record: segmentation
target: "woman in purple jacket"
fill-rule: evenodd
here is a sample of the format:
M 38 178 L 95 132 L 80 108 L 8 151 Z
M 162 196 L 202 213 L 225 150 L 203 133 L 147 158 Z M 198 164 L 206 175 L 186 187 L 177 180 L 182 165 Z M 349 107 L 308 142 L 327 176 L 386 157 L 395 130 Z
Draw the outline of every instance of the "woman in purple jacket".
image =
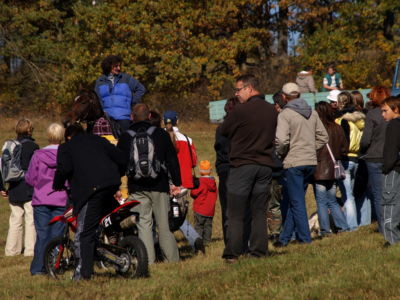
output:
M 34 188 L 32 200 L 35 227 L 37 233 L 37 237 L 34 250 L 34 256 L 30 268 L 31 275 L 44 275 L 45 271 L 43 258 L 46 244 L 53 238 L 63 234 L 64 224 L 59 222 L 49 226 L 48 223 L 53 217 L 64 213 L 67 199 L 67 195 L 65 191 L 53 191 L 52 186 L 56 168 L 56 161 L 58 146 L 64 138 L 64 129 L 60 124 L 54 123 L 49 126 L 47 130 L 49 145 L 35 152 L 30 162 L 28 170 L 25 176 L 25 181 Z

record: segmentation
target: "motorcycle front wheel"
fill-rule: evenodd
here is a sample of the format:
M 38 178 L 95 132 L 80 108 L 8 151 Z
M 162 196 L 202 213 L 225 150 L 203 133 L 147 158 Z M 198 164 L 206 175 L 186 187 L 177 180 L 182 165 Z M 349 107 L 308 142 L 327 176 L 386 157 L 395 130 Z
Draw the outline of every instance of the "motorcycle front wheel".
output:
M 119 247 L 125 248 L 127 251 L 120 256 L 123 257 L 126 255 L 125 259 L 127 263 L 126 267 L 118 269 L 117 273 L 125 277 L 137 278 L 138 277 L 148 277 L 148 258 L 146 249 L 144 244 L 138 237 L 134 236 L 127 236 L 122 239 L 119 243 Z
M 73 243 L 70 239 L 66 239 L 62 237 L 56 237 L 47 244 L 45 251 L 44 258 L 44 262 L 45 268 L 48 274 L 53 278 L 58 279 L 68 271 L 73 271 L 75 267 L 75 257 L 73 247 Z

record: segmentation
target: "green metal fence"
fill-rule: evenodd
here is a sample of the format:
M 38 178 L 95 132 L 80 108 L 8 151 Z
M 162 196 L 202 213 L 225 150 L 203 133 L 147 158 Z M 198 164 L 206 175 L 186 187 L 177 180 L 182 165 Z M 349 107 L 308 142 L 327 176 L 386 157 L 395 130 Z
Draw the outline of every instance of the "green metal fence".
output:
M 209 102 L 209 117 L 211 122 L 216 123 L 221 122 L 225 115 L 224 106 L 226 102 L 226 99 L 222 100 Z M 322 101 L 328 101 L 327 98 L 329 92 L 321 92 L 317 93 L 307 93 L 301 94 L 301 98 L 303 98 L 308 104 L 314 108 L 315 103 Z M 370 89 L 361 89 L 357 91 L 359 91 L 363 96 L 366 103 L 368 100 L 367 94 L 370 92 Z M 265 100 L 273 104 L 272 94 L 265 95 Z

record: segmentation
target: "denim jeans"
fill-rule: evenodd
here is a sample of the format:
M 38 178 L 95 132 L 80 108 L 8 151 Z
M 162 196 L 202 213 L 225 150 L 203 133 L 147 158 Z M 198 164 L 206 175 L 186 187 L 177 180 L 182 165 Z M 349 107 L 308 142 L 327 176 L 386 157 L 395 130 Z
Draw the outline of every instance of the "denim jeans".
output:
M 314 188 L 316 201 L 317 205 L 317 210 L 320 228 L 321 235 L 331 234 L 330 226 L 328 210 L 329 209 L 334 222 L 339 231 L 346 231 L 350 229 L 347 223 L 346 218 L 339 205 L 336 199 L 336 186 L 334 181 L 316 181 Z
M 371 201 L 371 205 L 372 209 L 375 214 L 377 219 L 380 232 L 383 232 L 382 211 L 381 203 L 382 195 L 382 184 L 383 180 L 382 167 L 382 163 L 367 162 L 368 174 L 368 189 Z
M 285 245 L 287 245 L 296 231 L 296 239 L 303 243 L 311 243 L 311 237 L 308 223 L 308 219 L 305 202 L 305 192 L 315 170 L 315 166 L 300 166 L 287 169 L 284 172 L 284 178 L 283 183 L 284 195 L 281 208 L 284 219 L 283 229 L 278 240 Z
M 342 201 L 344 205 L 345 214 L 347 222 L 351 231 L 356 230 L 358 226 L 356 205 L 354 196 L 353 192 L 355 176 L 357 169 L 358 164 L 352 161 L 342 161 L 343 165 L 345 169 L 346 177 L 344 180 L 339 180 L 339 186 L 342 196 Z
M 34 222 L 37 234 L 37 237 L 34 249 L 34 255 L 33 259 L 31 263 L 30 270 L 31 274 L 40 274 L 45 272 L 44 263 L 44 254 L 45 248 L 48 242 L 55 237 L 62 236 L 65 224 L 61 222 L 57 222 L 51 225 L 48 225 L 49 221 L 54 217 L 63 214 L 65 210 L 65 207 L 48 206 L 44 205 L 40 205 L 38 206 L 33 206 Z
M 195 250 L 195 242 L 198 238 L 202 238 L 201 237 L 199 234 L 187 220 L 185 220 L 181 226 L 180 229 L 183 234 L 192 248 Z

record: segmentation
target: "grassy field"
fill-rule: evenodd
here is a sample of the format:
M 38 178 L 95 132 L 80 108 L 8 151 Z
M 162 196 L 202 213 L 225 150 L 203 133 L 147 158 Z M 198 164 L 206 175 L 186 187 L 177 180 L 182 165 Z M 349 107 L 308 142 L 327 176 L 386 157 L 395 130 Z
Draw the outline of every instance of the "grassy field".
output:
M 400 299 L 400 276 L 399 265 L 400 247 L 382 248 L 384 241 L 381 235 L 375 232 L 375 225 L 361 228 L 357 232 L 345 233 L 316 241 L 308 245 L 291 245 L 282 249 L 274 249 L 270 245 L 270 256 L 262 259 L 241 259 L 236 265 L 226 265 L 221 258 L 223 248 L 220 212 L 218 205 L 214 223 L 213 236 L 215 240 L 207 250 L 206 255 L 188 255 L 182 242 L 182 252 L 187 259 L 175 264 L 157 264 L 150 267 L 151 276 L 145 279 L 129 280 L 114 276 L 96 276 L 92 281 L 75 283 L 70 280 L 56 281 L 46 277 L 31 276 L 29 272 L 30 258 L 22 257 L 4 257 L 4 248 L 8 225 L 9 209 L 7 199 L 0 199 L 0 299 L 180 299 Z M 213 150 L 214 134 L 216 126 L 204 123 L 182 124 L 181 129 L 193 138 L 200 159 L 216 160 Z M 44 130 L 51 121 L 36 117 L 34 136 L 41 147 L 46 145 Z M 13 137 L 14 119 L 3 119 L 0 129 L 0 141 Z M 315 202 L 310 191 L 307 196 L 308 213 L 315 211 Z

